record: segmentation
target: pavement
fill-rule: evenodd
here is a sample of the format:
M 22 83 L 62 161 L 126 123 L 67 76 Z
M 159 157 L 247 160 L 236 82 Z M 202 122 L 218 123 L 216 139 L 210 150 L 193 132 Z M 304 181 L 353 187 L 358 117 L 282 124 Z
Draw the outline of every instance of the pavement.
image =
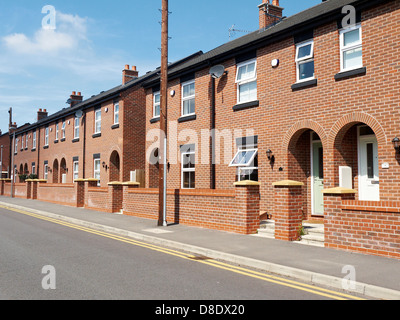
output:
M 195 255 L 204 256 L 240 265 L 244 267 L 260 269 L 267 272 L 297 280 L 341 290 L 343 289 L 343 282 L 349 275 L 349 270 L 355 270 L 355 286 L 345 289 L 350 293 L 358 293 L 375 299 L 400 300 L 400 260 L 361 254 L 320 247 L 312 246 L 249 235 L 243 235 L 176 224 L 170 224 L 166 227 L 158 227 L 155 220 L 134 217 L 117 214 L 112 214 L 33 200 L 0 196 L 0 205 L 23 210 L 69 222 L 97 230 L 111 233 L 149 243 L 188 252 Z

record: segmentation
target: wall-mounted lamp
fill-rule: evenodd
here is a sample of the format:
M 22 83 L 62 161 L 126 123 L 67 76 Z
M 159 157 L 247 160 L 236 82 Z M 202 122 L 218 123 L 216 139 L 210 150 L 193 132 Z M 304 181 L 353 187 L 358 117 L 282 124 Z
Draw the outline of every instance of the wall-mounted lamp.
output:
M 266 151 L 268 159 L 271 160 L 272 158 L 272 151 L 269 149 Z
M 400 154 L 400 139 L 397 137 L 392 140 L 392 141 L 394 148 L 398 154 L 399 152 Z
M 102 163 L 103 169 L 104 167 L 106 171 L 108 169 L 108 167 L 104 161 Z

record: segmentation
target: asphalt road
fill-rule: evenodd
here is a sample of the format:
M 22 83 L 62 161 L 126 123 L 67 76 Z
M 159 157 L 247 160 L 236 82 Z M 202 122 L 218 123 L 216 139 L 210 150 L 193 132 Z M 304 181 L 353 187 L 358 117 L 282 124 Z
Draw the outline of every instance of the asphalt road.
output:
M 162 301 L 179 300 L 222 300 L 226 301 L 245 300 L 305 300 L 348 299 L 352 297 L 337 294 L 331 290 L 321 291 L 314 286 L 303 286 L 300 282 L 290 281 L 251 270 L 229 265 L 202 257 L 194 257 L 186 254 L 107 234 L 60 222 L 45 220 L 15 212 L 0 209 L 0 299 L 5 300 L 154 300 Z

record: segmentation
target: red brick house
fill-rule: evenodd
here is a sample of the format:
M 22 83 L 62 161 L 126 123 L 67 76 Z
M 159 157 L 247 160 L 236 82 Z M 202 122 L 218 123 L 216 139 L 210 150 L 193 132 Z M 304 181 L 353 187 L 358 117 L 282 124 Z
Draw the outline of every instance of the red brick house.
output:
M 400 134 L 400 127 L 396 121 L 400 104 L 400 0 L 385 1 L 365 0 L 330 0 L 290 17 L 284 17 L 279 1 L 264 0 L 258 7 L 260 29 L 205 53 L 198 52 L 169 66 L 168 100 L 167 209 L 168 222 L 175 222 L 243 233 L 255 233 L 260 224 L 259 213 L 268 213 L 275 222 L 275 239 L 296 240 L 303 220 L 318 220 L 325 224 L 325 246 L 347 250 L 400 258 L 400 149 L 395 143 Z M 34 163 L 39 177 L 54 182 L 73 182 L 74 162 L 80 162 L 76 178 L 96 178 L 104 190 L 111 181 L 128 182 L 132 170 L 145 170 L 144 186 L 125 184 L 121 189 L 110 191 L 121 204 L 117 208 L 128 214 L 157 219 L 159 142 L 160 88 L 159 69 L 85 101 L 81 101 L 18 132 L 18 137 L 25 143 L 16 147 L 15 163 L 19 172 Z M 65 142 L 55 135 L 62 127 L 67 122 Z M 112 118 L 119 104 L 119 127 Z M 31 146 L 34 132 L 36 132 L 36 151 Z M 101 133 L 96 130 L 100 113 L 101 117 Z M 71 102 L 82 99 L 79 94 L 71 96 Z M 87 202 L 87 187 L 84 200 L 88 207 L 97 207 Z M 76 120 L 76 111 L 82 111 L 83 116 Z M 73 135 L 79 127 L 79 139 Z

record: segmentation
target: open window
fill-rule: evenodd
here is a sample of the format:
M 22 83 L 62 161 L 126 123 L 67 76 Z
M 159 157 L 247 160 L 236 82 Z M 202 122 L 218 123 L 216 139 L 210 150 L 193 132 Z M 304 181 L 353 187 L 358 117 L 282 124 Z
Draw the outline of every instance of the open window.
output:
M 296 60 L 295 58 L 297 69 L 297 82 L 299 82 L 314 79 L 314 40 L 309 40 L 304 42 L 303 42 L 296 45 Z
M 238 151 L 232 160 L 229 166 L 237 168 L 237 181 L 250 180 L 254 181 L 258 181 L 258 152 L 257 145 L 253 144 L 243 144 L 238 146 Z

